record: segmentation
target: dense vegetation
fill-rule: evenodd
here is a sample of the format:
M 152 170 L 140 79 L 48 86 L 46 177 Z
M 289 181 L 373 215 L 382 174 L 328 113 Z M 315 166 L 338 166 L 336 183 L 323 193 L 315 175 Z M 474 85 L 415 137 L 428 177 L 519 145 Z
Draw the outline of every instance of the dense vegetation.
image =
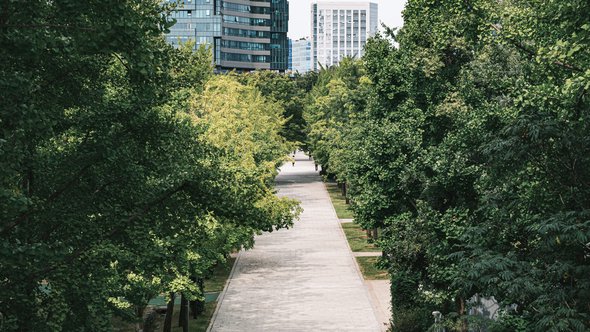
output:
M 294 118 L 284 110 L 288 105 L 266 96 L 254 85 L 232 76 L 213 77 L 209 52 L 203 48 L 194 53 L 191 45 L 177 51 L 165 43 L 162 33 L 172 25 L 159 1 L 61 1 L 3 1 L 0 8 L 0 331 L 110 331 L 113 315 L 140 324 L 148 301 L 161 293 L 181 293 L 184 301 L 202 299 L 202 281 L 217 262 L 224 261 L 233 249 L 252 246 L 255 233 L 290 226 L 298 212 L 295 201 L 274 196 L 273 181 L 277 168 L 294 145 L 285 139 L 284 124 Z
M 310 94 L 304 117 L 309 121 L 309 149 L 335 179 L 347 185 L 356 221 L 367 229 L 380 229 L 379 239 L 392 280 L 393 331 L 426 331 L 433 323 L 431 311 L 441 310 L 448 330 L 466 331 L 485 327 L 490 331 L 587 331 L 590 327 L 590 85 L 590 2 L 578 1 L 409 0 L 404 12 L 405 26 L 399 31 L 390 31 L 369 41 L 361 61 L 345 61 L 340 67 L 323 70 Z M 497 299 L 501 308 L 495 323 L 467 315 L 476 294 Z
M 530 331 L 585 331 L 590 329 L 590 6 L 587 1 L 410 0 L 404 12 L 405 26 L 399 31 L 390 31 L 369 41 L 363 59 L 343 61 L 340 66 L 295 79 L 272 73 L 213 76 L 208 50 L 172 49 L 161 37 L 171 23 L 159 1 L 3 1 L 0 9 L 0 331 L 109 331 L 113 315 L 141 325 L 147 301 L 159 294 L 182 294 L 183 303 L 202 298 L 202 279 L 235 248 L 251 247 L 254 233 L 290 226 L 298 211 L 294 201 L 274 196 L 272 184 L 278 167 L 296 142 L 311 152 L 327 174 L 336 178 L 351 201 L 356 220 L 378 240 L 392 280 L 393 331 L 426 331 L 432 324 L 431 311 L 441 310 L 447 330 Z M 495 322 L 468 315 L 475 294 L 499 300 L 501 310 Z

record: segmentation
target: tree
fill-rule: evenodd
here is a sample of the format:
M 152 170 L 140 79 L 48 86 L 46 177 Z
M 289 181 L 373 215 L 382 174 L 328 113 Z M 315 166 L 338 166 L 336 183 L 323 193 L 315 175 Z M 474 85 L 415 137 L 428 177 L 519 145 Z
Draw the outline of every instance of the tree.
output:
M 454 1 L 438 2 L 416 0 L 409 1 L 404 12 L 405 26 L 398 32 L 387 30 L 388 38 L 379 36 L 369 41 L 362 61 L 369 84 L 366 103 L 353 121 L 340 121 L 338 130 L 321 116 L 308 119 L 311 128 L 325 128 L 309 135 L 323 161 L 333 163 L 342 146 L 351 146 L 344 169 L 338 171 L 351 186 L 350 194 L 356 221 L 366 226 L 379 225 L 385 229 L 379 241 L 391 274 L 394 330 L 426 330 L 430 324 L 429 313 L 434 310 L 443 311 L 449 329 L 463 331 L 482 323 L 492 330 L 553 331 L 587 330 L 590 325 L 588 300 L 588 231 L 586 198 L 588 194 L 587 140 L 588 78 L 588 4 L 574 1 L 570 3 L 527 1 Z M 517 310 L 504 312 L 497 322 L 475 322 L 466 315 L 470 299 L 474 294 L 493 295 L 506 308 L 511 305 Z M 343 110 L 329 104 L 343 94 L 321 76 L 313 91 L 332 91 L 334 98 L 318 99 L 317 109 Z
M 305 136 L 305 128 L 306 124 L 303 116 L 304 100 L 306 91 L 304 87 L 300 86 L 305 78 L 298 76 L 292 78 L 285 74 L 281 74 L 268 71 L 256 71 L 254 72 L 237 76 L 239 81 L 246 85 L 252 86 L 259 90 L 264 97 L 275 102 L 278 107 L 275 111 L 279 112 L 286 120 L 281 135 L 289 142 L 297 146 L 301 146 L 306 143 Z
M 238 134 L 237 128 L 222 125 L 221 116 L 196 121 L 190 102 L 198 99 L 211 75 L 210 55 L 203 48 L 193 53 L 190 46 L 177 51 L 165 43 L 162 32 L 173 23 L 167 20 L 166 7 L 152 1 L 87 2 L 83 4 L 65 0 L 30 4 L 5 3 L 0 19 L 1 109 L 0 164 L 0 208 L 2 219 L 0 227 L 0 288 L 0 314 L 5 331 L 109 331 L 112 314 L 140 323 L 146 303 L 158 293 L 182 293 L 189 300 L 202 297 L 202 290 L 193 280 L 206 276 L 209 269 L 236 248 L 252 246 L 254 233 L 290 226 L 297 211 L 295 202 L 273 196 L 272 179 L 285 153 L 284 141 L 275 140 L 284 121 L 278 115 L 270 116 L 261 107 L 272 106 L 259 99 L 235 106 L 258 108 L 252 112 L 265 130 L 226 145 L 216 143 L 212 128 L 225 128 L 224 135 Z M 257 149 L 244 157 L 237 145 Z M 241 96 L 256 98 L 255 91 Z

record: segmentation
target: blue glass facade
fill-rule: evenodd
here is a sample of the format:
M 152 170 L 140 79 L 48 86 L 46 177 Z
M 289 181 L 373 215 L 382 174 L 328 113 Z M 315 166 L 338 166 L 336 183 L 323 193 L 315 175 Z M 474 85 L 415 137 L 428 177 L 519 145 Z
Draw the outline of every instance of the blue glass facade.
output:
M 288 31 L 289 9 L 289 2 L 286 0 L 271 0 L 271 19 L 272 23 L 271 28 L 271 69 L 275 70 L 284 71 L 288 70 L 288 60 L 289 50 L 287 33 Z
M 214 60 L 217 70 L 244 70 L 267 69 L 282 71 L 288 70 L 288 41 L 287 37 L 289 12 L 287 0 L 260 0 L 256 1 L 240 0 L 180 0 L 177 7 L 171 16 L 177 20 L 167 36 L 168 42 L 175 46 L 193 39 L 197 47 L 203 43 L 213 48 Z

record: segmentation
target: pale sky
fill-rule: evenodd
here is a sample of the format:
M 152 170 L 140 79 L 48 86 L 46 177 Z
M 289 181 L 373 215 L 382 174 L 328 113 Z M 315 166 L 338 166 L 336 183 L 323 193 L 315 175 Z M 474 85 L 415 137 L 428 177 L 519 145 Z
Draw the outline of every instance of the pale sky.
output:
M 310 11 L 312 0 L 289 0 L 290 9 L 289 28 L 288 37 L 294 39 L 298 39 L 303 37 L 310 36 L 311 26 L 311 15 Z M 370 1 L 378 4 L 379 18 L 379 23 L 383 22 L 390 27 L 401 27 L 403 24 L 401 13 L 406 2 L 406 0 L 374 0 Z M 349 2 L 360 1 L 358 0 L 339 0 L 337 1 Z

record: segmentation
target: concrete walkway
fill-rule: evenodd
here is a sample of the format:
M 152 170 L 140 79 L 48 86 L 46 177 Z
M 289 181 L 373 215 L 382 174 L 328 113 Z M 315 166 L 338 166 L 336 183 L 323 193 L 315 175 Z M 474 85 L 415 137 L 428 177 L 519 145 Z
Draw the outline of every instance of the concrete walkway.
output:
M 356 257 L 378 257 L 382 256 L 382 252 L 353 252 L 353 256 Z
M 279 194 L 300 200 L 304 211 L 294 228 L 257 236 L 254 250 L 240 252 L 227 286 L 221 296 L 209 330 L 214 332 L 229 331 L 270 331 L 274 332 L 285 331 L 352 331 L 357 332 L 381 330 L 367 288 L 360 275 L 324 186 L 314 169 L 314 163 L 301 153 L 297 153 L 295 167 L 288 163 L 283 167 L 277 181 Z
M 370 296 L 376 310 L 378 320 L 381 324 L 383 330 L 387 330 L 387 328 L 390 324 L 391 314 L 391 305 L 390 280 L 365 280 L 365 283 L 368 287 Z

